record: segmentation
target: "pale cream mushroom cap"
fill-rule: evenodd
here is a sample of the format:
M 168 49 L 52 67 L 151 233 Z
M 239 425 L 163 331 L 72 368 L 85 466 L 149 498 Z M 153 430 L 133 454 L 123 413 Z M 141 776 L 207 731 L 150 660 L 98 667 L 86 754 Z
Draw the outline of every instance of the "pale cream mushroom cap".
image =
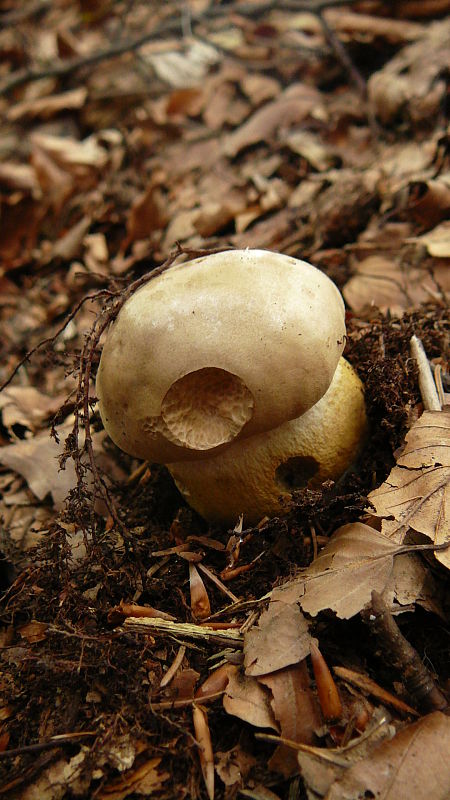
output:
M 96 388 L 101 416 L 107 432 L 121 449 L 138 457 L 163 463 L 209 457 L 233 442 L 271 429 L 304 413 L 323 396 L 331 382 L 345 343 L 344 303 L 338 290 L 325 274 L 307 263 L 288 256 L 260 250 L 238 250 L 219 253 L 174 266 L 144 285 L 127 300 L 107 335 L 98 372 Z
M 292 490 L 320 485 L 323 481 L 340 477 L 355 459 L 363 443 L 367 425 L 362 383 L 346 359 L 341 358 L 332 383 L 324 397 L 303 415 L 272 430 L 232 444 L 226 451 L 202 461 L 167 464 L 177 485 L 189 504 L 210 522 L 232 526 L 236 523 L 240 514 L 244 514 L 244 525 L 255 524 L 265 515 L 274 516 L 288 509 Z

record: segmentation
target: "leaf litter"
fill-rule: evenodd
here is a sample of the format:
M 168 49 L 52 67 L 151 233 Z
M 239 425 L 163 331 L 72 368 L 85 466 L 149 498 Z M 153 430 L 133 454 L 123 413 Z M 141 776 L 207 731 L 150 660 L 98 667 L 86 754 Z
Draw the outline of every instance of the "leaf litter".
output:
M 421 698 L 389 655 L 380 661 L 377 636 L 368 626 L 375 590 L 444 691 L 448 674 L 446 570 L 449 550 L 435 550 L 435 561 L 414 543 L 445 544 L 448 533 L 447 410 L 423 413 L 416 366 L 409 353 L 409 338 L 417 333 L 447 393 L 445 356 L 448 349 L 448 159 L 444 96 L 448 62 L 448 2 L 441 0 L 422 6 L 401 0 L 393 11 L 377 1 L 291 9 L 262 4 L 224 9 L 201 2 L 189 4 L 184 37 L 179 37 L 179 8 L 150 9 L 146 3 L 112 4 L 88 0 L 79 7 L 4 4 L 0 40 L 5 54 L 0 101 L 5 122 L 0 149 L 2 228 L 0 279 L 0 382 L 45 338 L 50 342 L 28 359 L 0 398 L 2 584 L 5 590 L 1 619 L 0 790 L 18 797 L 212 796 L 219 797 L 282 797 L 305 791 L 309 797 L 406 796 L 438 798 L 448 795 L 448 777 L 440 750 L 450 737 L 443 713 L 436 711 L 413 722 Z M 178 243 L 187 250 L 253 246 L 279 250 L 312 261 L 336 281 L 348 305 L 346 355 L 364 380 L 371 432 L 359 464 L 337 484 L 298 491 L 284 516 L 238 532 L 211 530 L 185 506 L 163 467 L 140 464 L 117 451 L 102 433 L 93 400 L 92 440 L 99 471 L 93 475 L 70 438 L 58 446 L 49 438 L 50 426 L 70 433 L 80 351 L 103 300 L 97 290 L 115 292 L 171 256 Z M 315 636 L 328 666 L 330 685 L 312 671 L 309 655 Z M 328 690 L 339 693 L 341 717 L 331 722 L 322 704 Z M 163 624 L 146 625 L 143 617 L 124 618 L 123 609 L 147 609 Z M 66 315 L 93 294 L 55 340 Z M 255 738 L 253 729 L 273 731 L 276 743 Z M 99 350 L 93 349 L 91 375 L 95 375 Z

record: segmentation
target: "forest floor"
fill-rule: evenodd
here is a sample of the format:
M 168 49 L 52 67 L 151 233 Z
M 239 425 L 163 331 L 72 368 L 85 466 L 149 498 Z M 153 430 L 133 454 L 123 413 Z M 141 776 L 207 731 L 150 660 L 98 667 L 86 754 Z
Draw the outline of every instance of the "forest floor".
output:
M 61 0 L 20 3 L 0 0 L 0 32 L 0 229 L 0 582 L 0 796 L 24 800 L 243 797 L 265 800 L 378 798 L 444 800 L 450 796 L 450 657 L 448 572 L 450 568 L 448 298 L 450 287 L 450 186 L 448 104 L 450 2 L 443 0 L 257 2 Z M 347 342 L 344 354 L 364 382 L 369 434 L 359 461 L 340 481 L 296 490 L 284 514 L 250 527 L 237 518 L 232 529 L 210 526 L 187 506 L 165 467 L 141 462 L 120 451 L 104 433 L 95 399 L 94 381 L 103 342 L 96 335 L 105 319 L 113 318 L 126 288 L 168 260 L 230 247 L 274 250 L 311 262 L 335 281 L 346 302 Z M 420 338 L 427 355 L 421 366 L 411 354 L 411 337 Z M 431 375 L 431 394 L 418 380 Z

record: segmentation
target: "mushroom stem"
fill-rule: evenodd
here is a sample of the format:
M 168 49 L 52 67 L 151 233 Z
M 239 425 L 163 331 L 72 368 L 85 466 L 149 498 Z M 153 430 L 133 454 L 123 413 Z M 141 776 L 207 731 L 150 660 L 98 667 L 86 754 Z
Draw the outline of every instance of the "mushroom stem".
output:
M 285 512 L 291 504 L 293 492 L 304 488 L 319 487 L 325 480 L 337 480 L 355 461 L 364 440 L 367 424 L 362 384 L 350 364 L 341 357 L 333 380 L 327 392 L 319 402 L 300 417 L 267 432 L 235 442 L 224 452 L 201 461 L 170 463 L 168 467 L 179 489 L 189 504 L 212 523 L 233 525 L 240 514 L 244 514 L 245 524 L 255 524 L 265 515 L 272 516 Z

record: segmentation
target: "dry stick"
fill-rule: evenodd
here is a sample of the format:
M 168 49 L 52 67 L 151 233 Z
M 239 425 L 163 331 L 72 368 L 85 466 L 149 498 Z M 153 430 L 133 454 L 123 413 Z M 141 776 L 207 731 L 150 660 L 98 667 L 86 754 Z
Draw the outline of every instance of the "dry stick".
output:
M 448 704 L 446 699 L 437 686 L 432 676 L 423 663 L 418 653 L 403 635 L 389 610 L 385 604 L 380 593 L 372 590 L 371 612 L 366 613 L 363 618 L 370 626 L 377 639 L 387 661 L 394 664 L 395 668 L 399 671 L 402 681 L 410 694 L 424 711 L 441 710 L 447 708 Z
M 337 59 L 343 66 L 350 76 L 357 89 L 364 99 L 366 98 L 367 90 L 366 83 L 363 77 L 353 63 L 340 39 L 336 35 L 320 11 L 317 11 L 317 16 L 321 23 L 326 40 L 332 49 Z
M 30 752 L 35 753 L 51 749 L 58 748 L 66 744 L 72 744 L 76 740 L 96 736 L 96 732 L 77 732 L 79 733 L 63 734 L 53 737 L 53 739 L 48 741 L 24 746 L 0 752 L 0 759 L 11 758 Z
M 423 403 L 425 410 L 440 411 L 442 410 L 440 401 L 427 356 L 421 340 L 414 334 L 410 341 L 410 348 L 412 357 L 416 360 L 419 373 L 419 386 Z
M 177 15 L 168 19 L 154 27 L 152 31 L 134 39 L 120 41 L 108 47 L 82 57 L 76 57 L 43 69 L 25 69 L 16 71 L 0 85 L 0 97 L 25 84 L 49 77 L 62 78 L 86 66 L 90 66 L 139 49 L 148 42 L 160 39 L 171 34 L 181 33 L 182 19 Z M 308 2 L 298 2 L 286 0 L 279 2 L 272 1 L 256 4 L 248 3 L 236 4 L 232 6 L 211 6 L 201 13 L 192 15 L 192 22 L 199 22 L 209 19 L 213 19 L 232 14 L 240 14 L 247 17 L 258 17 L 268 11 L 275 9 L 298 11 L 307 11 L 320 14 L 321 10 L 325 8 L 339 6 L 348 4 L 348 0 L 312 0 Z

